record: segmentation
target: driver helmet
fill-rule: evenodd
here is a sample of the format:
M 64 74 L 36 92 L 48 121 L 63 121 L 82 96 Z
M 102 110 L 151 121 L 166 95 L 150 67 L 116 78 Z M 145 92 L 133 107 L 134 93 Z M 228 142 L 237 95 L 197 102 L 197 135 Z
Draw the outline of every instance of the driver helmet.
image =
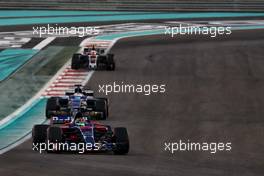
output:
M 76 87 L 78 88 L 75 88 L 75 93 L 82 93 L 82 89 L 80 87 Z
M 96 56 L 96 51 L 94 50 L 92 50 L 90 55 L 94 57 Z

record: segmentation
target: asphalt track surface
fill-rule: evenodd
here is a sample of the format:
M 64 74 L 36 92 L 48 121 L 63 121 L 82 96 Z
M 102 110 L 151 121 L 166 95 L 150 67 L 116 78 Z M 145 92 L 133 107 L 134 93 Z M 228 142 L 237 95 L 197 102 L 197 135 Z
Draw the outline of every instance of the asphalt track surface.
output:
M 229 175 L 252 176 L 263 175 L 264 139 L 263 113 L 264 95 L 263 91 L 264 85 L 264 63 L 263 59 L 264 47 L 264 35 L 263 30 L 253 31 L 234 32 L 231 36 L 227 37 L 212 39 L 208 37 L 194 36 L 182 36 L 174 39 L 163 36 L 153 36 L 124 39 L 118 42 L 111 51 L 116 54 L 117 70 L 113 72 L 104 71 L 95 73 L 87 86 L 97 90 L 99 84 L 110 84 L 114 81 L 139 84 L 166 84 L 166 93 L 147 96 L 140 94 L 110 94 L 110 117 L 105 123 L 115 126 L 124 126 L 128 128 L 131 150 L 127 156 L 117 156 L 109 154 L 87 154 L 83 155 L 67 154 L 41 154 L 31 151 L 31 141 L 26 142 L 12 150 L 0 156 L 0 175 L 11 176 L 45 176 L 53 174 L 66 176 L 83 174 L 94 175 L 148 175 L 207 176 Z M 176 142 L 181 139 L 199 142 L 232 142 L 232 152 L 218 152 L 214 155 L 207 152 L 178 152 L 171 154 L 164 151 L 164 142 Z

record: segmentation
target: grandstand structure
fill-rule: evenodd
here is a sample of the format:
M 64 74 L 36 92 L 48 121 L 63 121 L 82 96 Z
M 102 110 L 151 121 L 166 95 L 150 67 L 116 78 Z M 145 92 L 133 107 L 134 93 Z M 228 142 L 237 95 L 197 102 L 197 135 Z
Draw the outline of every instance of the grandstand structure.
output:
M 19 8 L 26 9 L 61 9 L 92 10 L 108 10 L 131 11 L 264 11 L 264 0 L 0 0 L 0 9 L 15 9 Z

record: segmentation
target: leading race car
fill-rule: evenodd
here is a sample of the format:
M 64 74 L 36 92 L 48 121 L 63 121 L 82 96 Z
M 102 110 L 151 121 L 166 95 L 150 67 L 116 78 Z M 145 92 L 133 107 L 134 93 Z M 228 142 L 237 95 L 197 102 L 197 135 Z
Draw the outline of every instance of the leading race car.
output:
M 109 99 L 105 98 L 94 97 L 93 91 L 91 90 L 83 90 L 81 85 L 75 85 L 75 87 L 74 91 L 66 92 L 65 96 L 59 97 L 51 97 L 47 100 L 46 109 L 46 115 L 47 119 L 49 119 L 53 117 L 65 116 L 69 117 L 74 116 L 79 112 L 80 112 L 86 116 L 88 116 L 92 118 L 92 120 L 105 120 L 108 116 L 109 115 L 108 108 L 108 100 Z
M 50 121 L 50 125 L 35 125 L 32 130 L 32 134 L 33 150 L 40 151 L 54 152 L 58 153 L 63 151 L 74 152 L 82 153 L 92 151 L 97 151 L 104 152 L 111 151 L 115 154 L 127 154 L 129 151 L 129 141 L 128 134 L 126 128 L 122 127 L 114 128 L 114 130 L 108 125 L 100 124 L 94 121 L 89 120 L 90 118 L 78 112 L 74 118 L 70 118 L 61 116 L 57 118 L 53 117 Z
M 90 47 L 88 47 L 84 48 L 83 53 L 77 53 L 73 54 L 72 58 L 71 67 L 72 69 L 76 69 L 76 70 L 81 68 L 96 69 L 115 70 L 114 54 L 104 54 L 105 50 L 103 49 L 97 48 L 97 50 L 93 44 L 92 48 Z

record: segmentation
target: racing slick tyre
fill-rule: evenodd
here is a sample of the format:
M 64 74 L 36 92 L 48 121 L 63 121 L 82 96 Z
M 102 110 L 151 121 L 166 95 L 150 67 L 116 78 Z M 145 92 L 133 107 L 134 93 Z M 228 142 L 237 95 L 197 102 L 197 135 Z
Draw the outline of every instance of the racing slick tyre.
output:
M 59 105 L 62 107 L 68 107 L 69 101 L 68 99 L 60 98 L 59 99 Z
M 47 142 L 46 141 L 47 134 L 47 130 L 49 126 L 50 125 L 39 124 L 41 125 L 34 125 L 33 129 L 32 130 L 32 147 L 33 147 L 32 149 L 36 151 L 38 150 L 38 148 L 33 146 L 41 145 L 39 144 Z
M 108 54 L 107 57 L 107 68 L 106 69 L 110 71 L 114 71 L 115 69 L 114 55 L 112 54 Z
M 101 119 L 99 120 L 106 120 L 108 116 L 108 104 L 106 100 L 104 99 L 98 99 L 96 102 L 96 104 L 95 111 L 100 112 L 104 113 L 103 114 Z
M 105 105 L 104 105 L 106 108 L 106 117 L 109 117 L 109 109 L 108 104 L 109 106 L 108 99 L 106 98 L 96 98 L 99 99 L 105 102 Z
M 53 112 L 52 114 L 53 111 L 58 111 L 60 108 L 58 104 L 58 97 L 51 97 L 47 100 L 46 109 L 46 118 L 49 119 L 53 116 Z
M 73 54 L 71 64 L 71 68 L 74 69 L 79 69 L 81 65 L 80 63 L 81 57 L 82 55 L 78 53 L 74 53 L 76 54 Z
M 115 69 L 115 63 L 112 63 L 107 65 L 107 70 L 112 71 L 116 70 Z
M 61 151 L 61 150 L 57 148 L 58 144 L 62 142 L 62 137 L 63 133 L 61 128 L 60 127 L 50 126 L 47 130 L 47 140 L 48 144 L 47 147 L 48 145 L 47 151 L 48 153 L 53 152 L 57 152 L 57 153 Z
M 129 140 L 128 136 L 127 129 L 123 127 L 119 127 L 114 129 L 114 136 L 116 144 L 116 147 L 113 152 L 115 153 L 113 154 L 119 155 L 123 155 L 128 153 L 129 151 Z
M 107 69 L 107 56 L 103 55 L 104 56 L 98 56 L 96 64 L 97 64 L 97 69 L 99 70 L 103 69 Z

